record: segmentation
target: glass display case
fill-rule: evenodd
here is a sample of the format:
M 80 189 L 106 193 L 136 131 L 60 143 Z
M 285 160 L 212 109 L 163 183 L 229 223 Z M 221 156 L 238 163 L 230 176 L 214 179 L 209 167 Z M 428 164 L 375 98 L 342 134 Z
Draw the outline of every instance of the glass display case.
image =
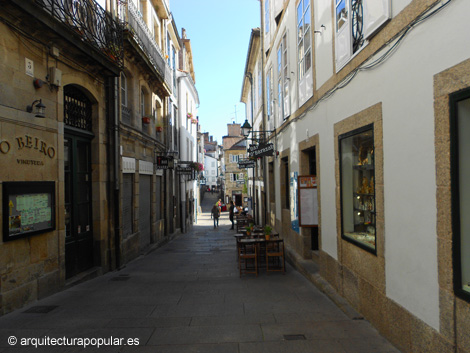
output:
M 376 253 L 376 214 L 375 191 L 375 180 L 374 145 L 373 124 L 340 136 L 339 139 L 340 147 L 341 199 L 342 231 L 342 237 L 372 252 Z

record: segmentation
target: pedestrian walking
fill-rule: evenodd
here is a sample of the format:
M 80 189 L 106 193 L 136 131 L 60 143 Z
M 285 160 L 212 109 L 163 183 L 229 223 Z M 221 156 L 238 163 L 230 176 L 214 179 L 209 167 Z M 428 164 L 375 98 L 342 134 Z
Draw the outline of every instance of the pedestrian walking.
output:
M 231 228 L 229 229 L 233 230 L 234 228 L 234 210 L 235 208 L 233 200 L 230 201 L 229 212 L 229 218 L 232 224 Z
M 215 205 L 212 207 L 211 213 L 213 217 L 214 221 L 214 228 L 218 227 L 219 223 L 220 211 L 219 206 L 218 208 L 217 204 L 213 204 Z

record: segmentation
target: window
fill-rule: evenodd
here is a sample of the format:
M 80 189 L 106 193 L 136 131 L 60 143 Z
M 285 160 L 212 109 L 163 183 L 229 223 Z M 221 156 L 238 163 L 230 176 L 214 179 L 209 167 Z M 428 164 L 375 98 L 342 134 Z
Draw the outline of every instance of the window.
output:
M 172 60 L 173 78 L 173 82 L 174 92 L 177 92 L 176 85 L 176 73 L 175 75 L 176 67 L 176 51 L 174 46 L 172 46 Z
M 262 95 L 262 71 L 261 60 L 259 60 L 258 63 L 258 102 L 257 106 L 258 108 L 263 104 Z
M 371 252 L 376 253 L 376 228 L 375 183 L 374 144 L 373 123 L 357 130 L 339 136 L 340 170 L 341 206 L 342 226 L 342 238 L 355 244 Z
M 282 125 L 283 120 L 287 118 L 290 114 L 289 84 L 288 54 L 287 49 L 287 32 L 283 37 L 277 53 L 278 75 L 278 97 L 279 117 L 279 121 Z
M 230 181 L 234 182 L 235 181 L 240 181 L 244 180 L 244 173 L 230 173 Z
M 128 103 L 128 98 L 127 83 L 127 79 L 124 73 L 121 73 L 121 104 L 126 107 L 127 107 Z
M 229 162 L 232 163 L 238 163 L 239 159 L 239 156 L 237 155 L 230 155 L 229 158 Z
M 391 16 L 391 0 L 335 0 L 335 11 L 336 15 L 335 26 L 335 45 L 336 67 L 337 72 L 348 63 L 352 56 L 362 48 L 366 44 L 366 40 L 370 38 Z
M 290 184 L 289 169 L 289 165 L 288 158 L 286 157 L 281 159 L 281 207 L 285 209 L 289 209 L 290 205 Z
M 265 9 L 264 7 L 265 13 L 264 12 L 265 18 L 265 24 L 264 22 L 265 28 L 265 34 L 268 34 L 270 29 L 270 17 L 269 4 L 269 0 L 265 0 Z
M 143 90 L 141 90 L 141 98 L 140 107 L 141 115 L 144 116 L 145 114 L 145 94 Z
M 267 104 L 267 118 L 268 122 L 269 130 L 272 130 L 272 127 L 270 125 L 270 118 L 272 113 L 272 109 L 271 100 L 273 96 L 272 93 L 272 88 L 273 90 L 272 83 L 272 68 L 270 67 L 267 74 L 266 79 L 266 84 Z
M 171 57 L 170 48 L 171 48 L 170 41 L 170 35 L 167 31 L 167 51 L 166 49 L 167 55 L 167 62 L 170 67 L 171 58 L 169 57 Z
M 470 177 L 470 141 L 468 137 L 470 133 L 470 89 L 450 96 L 451 108 L 451 179 L 452 201 L 452 217 L 454 252 L 454 283 L 456 296 L 457 295 L 470 301 L 470 219 L 468 215 L 470 212 L 470 185 L 468 181 Z
M 298 52 L 299 74 L 299 80 L 303 78 L 310 69 L 312 64 L 311 53 L 311 23 L 310 4 L 310 0 L 301 0 L 298 5 L 297 10 L 297 28 Z
M 300 0 L 297 9 L 297 47 L 298 55 L 297 60 L 298 64 L 299 106 L 303 105 L 313 94 L 312 52 L 311 43 L 311 11 L 310 0 Z

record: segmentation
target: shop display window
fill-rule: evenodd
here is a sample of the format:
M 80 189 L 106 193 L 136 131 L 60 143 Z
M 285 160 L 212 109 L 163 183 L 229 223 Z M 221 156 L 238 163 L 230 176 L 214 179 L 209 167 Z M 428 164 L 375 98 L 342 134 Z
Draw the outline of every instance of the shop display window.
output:
M 371 252 L 376 253 L 376 213 L 375 190 L 374 136 L 373 131 L 373 123 L 357 130 L 339 136 L 340 158 L 341 213 L 342 219 L 342 238 L 351 242 Z
M 454 259 L 455 291 L 460 297 L 470 300 L 470 219 L 468 216 L 470 212 L 470 185 L 468 181 L 470 177 L 470 141 L 468 137 L 470 133 L 470 91 L 468 90 L 456 94 L 451 97 L 451 131 L 452 141 L 451 145 L 452 171 L 452 207 L 454 244 Z

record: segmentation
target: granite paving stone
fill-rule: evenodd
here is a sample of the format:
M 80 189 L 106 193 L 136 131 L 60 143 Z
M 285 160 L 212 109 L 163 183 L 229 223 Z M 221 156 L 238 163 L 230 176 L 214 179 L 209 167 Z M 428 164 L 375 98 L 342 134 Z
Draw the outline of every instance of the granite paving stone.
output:
M 42 352 L 159 353 L 393 353 L 400 353 L 365 320 L 354 320 L 346 314 L 308 280 L 288 264 L 286 274 L 274 273 L 268 275 L 262 266 L 259 275 L 245 274 L 240 279 L 236 254 L 235 231 L 231 230 L 227 212 L 223 212 L 218 228 L 214 229 L 209 210 L 218 199 L 219 195 L 206 195 L 198 220 L 187 233 L 178 235 L 162 247 L 149 249 L 121 268 L 64 290 L 6 315 L 0 317 L 0 353 L 19 352 Z M 37 347 L 21 345 L 21 338 L 50 338 L 85 339 L 94 340 L 111 338 L 124 340 L 122 344 L 83 347 L 77 344 L 70 346 L 41 345 Z M 18 344 L 9 344 L 12 335 L 18 339 Z M 126 340 L 138 340 L 138 346 L 128 344 Z M 25 313 L 29 309 L 36 313 Z

